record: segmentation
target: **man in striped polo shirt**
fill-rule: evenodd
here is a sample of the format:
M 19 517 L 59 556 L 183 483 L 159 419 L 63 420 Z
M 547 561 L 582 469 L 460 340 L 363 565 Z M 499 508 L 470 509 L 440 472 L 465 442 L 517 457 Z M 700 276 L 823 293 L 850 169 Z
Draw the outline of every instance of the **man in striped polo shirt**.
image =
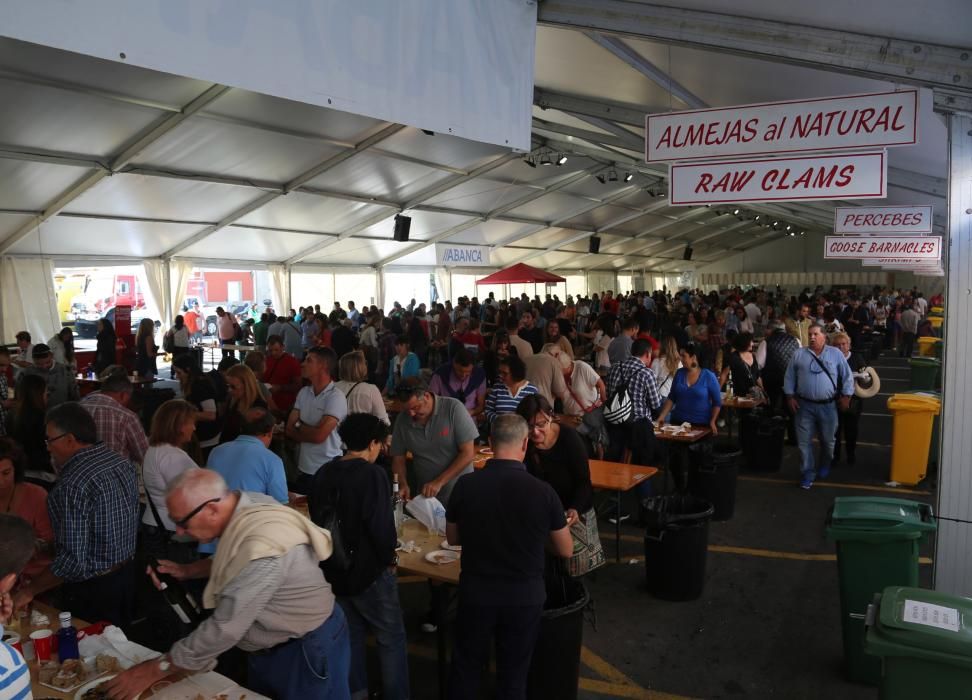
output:
M 16 516 L 0 513 L 0 638 L 3 634 L 3 624 L 13 615 L 13 603 L 10 593 L 17 580 L 18 575 L 34 552 L 35 540 L 32 527 L 24 520 Z M 28 700 L 32 699 L 30 672 L 19 651 L 0 641 L 0 698 L 7 700 Z

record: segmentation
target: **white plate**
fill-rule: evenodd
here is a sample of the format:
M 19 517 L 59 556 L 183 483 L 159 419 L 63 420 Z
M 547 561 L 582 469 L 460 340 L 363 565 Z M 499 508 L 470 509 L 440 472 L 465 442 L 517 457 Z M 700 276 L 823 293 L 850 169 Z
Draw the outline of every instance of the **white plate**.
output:
M 487 448 L 481 448 L 479 451 L 480 454 L 490 456 L 494 454 L 491 448 L 485 447 Z
M 82 700 L 85 693 L 89 690 L 115 677 L 117 674 L 112 673 L 97 678 L 87 682 L 77 690 L 74 696 L 74 700 Z M 137 700 L 141 697 L 141 693 L 133 699 Z
M 458 552 L 461 552 L 462 548 L 463 547 L 449 544 L 447 540 L 443 540 L 440 545 L 443 548 L 441 549 Z
M 446 550 L 436 550 L 425 555 L 425 559 L 431 563 L 439 565 L 449 564 L 458 561 L 460 557 L 459 553 L 457 552 Z

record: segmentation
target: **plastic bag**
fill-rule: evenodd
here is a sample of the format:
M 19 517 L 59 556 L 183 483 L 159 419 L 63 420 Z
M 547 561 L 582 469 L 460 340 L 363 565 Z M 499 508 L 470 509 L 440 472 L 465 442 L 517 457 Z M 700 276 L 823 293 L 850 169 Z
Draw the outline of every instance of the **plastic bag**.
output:
M 420 495 L 407 502 L 406 506 L 406 511 L 420 522 L 427 527 L 426 528 L 439 534 L 445 534 L 446 528 L 446 512 L 445 508 L 437 498 L 426 498 Z

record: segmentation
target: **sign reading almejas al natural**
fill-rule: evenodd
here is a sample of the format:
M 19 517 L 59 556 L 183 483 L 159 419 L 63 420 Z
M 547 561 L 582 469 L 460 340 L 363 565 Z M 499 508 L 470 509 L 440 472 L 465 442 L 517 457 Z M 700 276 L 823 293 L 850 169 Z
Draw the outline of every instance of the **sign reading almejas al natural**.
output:
M 647 162 L 690 160 L 749 155 L 878 148 L 917 144 L 918 93 L 915 88 L 900 91 L 770 103 L 646 115 L 646 157 Z

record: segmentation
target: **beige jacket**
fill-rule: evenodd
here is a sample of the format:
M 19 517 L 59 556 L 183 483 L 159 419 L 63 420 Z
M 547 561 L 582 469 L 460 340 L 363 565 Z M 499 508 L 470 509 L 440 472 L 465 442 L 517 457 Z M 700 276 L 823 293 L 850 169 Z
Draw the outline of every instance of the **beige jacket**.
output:
M 328 530 L 316 526 L 307 518 L 290 507 L 277 504 L 260 504 L 237 509 L 220 538 L 213 562 L 210 578 L 202 596 L 205 608 L 215 608 L 218 597 L 223 588 L 252 561 L 264 558 L 282 556 L 298 545 L 306 544 L 313 548 L 320 560 L 325 560 L 331 556 L 333 550 L 331 536 Z

